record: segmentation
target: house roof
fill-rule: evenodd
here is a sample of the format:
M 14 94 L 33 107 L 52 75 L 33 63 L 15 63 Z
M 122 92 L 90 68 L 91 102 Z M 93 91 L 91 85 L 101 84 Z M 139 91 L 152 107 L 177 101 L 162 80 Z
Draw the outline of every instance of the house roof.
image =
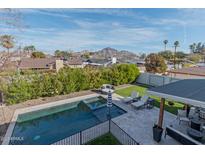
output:
M 194 75 L 201 76 L 205 76 L 205 67 L 187 67 L 189 68 L 184 68 L 172 70 L 167 71 L 170 73 L 181 74 Z
M 20 69 L 44 69 L 50 68 L 51 65 L 55 64 L 55 61 L 58 59 L 54 58 L 24 58 L 22 59 L 21 60 L 19 66 Z
M 88 59 L 87 62 L 99 64 L 105 64 L 111 61 L 112 60 L 104 59 Z
M 83 61 L 81 59 L 77 58 L 72 58 L 74 59 L 69 59 L 67 63 L 69 65 L 82 65 L 83 63 Z
M 152 88 L 151 88 L 146 92 L 150 95 L 158 96 L 158 97 L 172 100 L 195 106 L 201 107 L 205 108 L 205 80 L 203 79 L 186 79 L 184 80 L 180 80 L 166 85 Z

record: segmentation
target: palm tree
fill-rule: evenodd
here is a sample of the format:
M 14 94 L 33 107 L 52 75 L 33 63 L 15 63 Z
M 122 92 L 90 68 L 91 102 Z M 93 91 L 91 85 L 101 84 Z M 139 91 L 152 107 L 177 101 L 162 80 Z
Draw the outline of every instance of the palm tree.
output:
M 174 69 L 176 69 L 176 55 L 177 47 L 179 47 L 179 41 L 175 41 L 174 44 L 175 51 L 174 52 Z
M 9 49 L 10 49 L 14 47 L 14 37 L 10 35 L 2 35 L 0 38 L 0 46 L 1 44 L 4 48 L 8 49 L 7 50 L 9 54 Z
M 165 46 L 164 45 L 165 49 L 164 47 L 165 50 L 163 51 L 166 51 L 166 45 L 168 44 L 168 40 L 164 40 L 163 42 Z

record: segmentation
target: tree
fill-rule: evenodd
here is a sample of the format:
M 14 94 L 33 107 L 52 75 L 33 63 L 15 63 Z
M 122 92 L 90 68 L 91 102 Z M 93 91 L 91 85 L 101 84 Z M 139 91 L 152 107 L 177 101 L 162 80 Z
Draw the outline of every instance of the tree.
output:
M 189 46 L 189 47 L 191 51 L 191 53 L 195 53 L 196 49 L 196 43 L 194 43 Z
M 168 43 L 168 40 L 165 40 L 163 41 L 164 45 L 164 51 L 166 51 L 166 47 Z
M 27 52 L 35 52 L 36 50 L 35 46 L 33 45 L 29 45 L 31 46 L 25 46 L 23 50 Z
M 164 73 L 166 71 L 167 67 L 166 65 L 163 57 L 157 54 L 152 53 L 148 55 L 145 60 L 145 67 L 147 72 L 156 73 Z
M 140 54 L 140 58 L 139 56 L 140 59 L 145 59 L 146 58 L 146 54 L 144 53 Z
M 56 50 L 54 54 L 55 54 L 56 57 L 62 57 L 66 59 L 70 58 L 72 54 L 71 52 L 62 51 L 58 50 Z
M 176 69 L 176 57 L 177 47 L 179 47 L 179 41 L 175 41 L 174 44 L 174 50 L 175 48 L 174 53 L 174 69 Z
M 37 52 L 32 52 L 32 58 L 45 58 L 46 57 L 44 53 L 39 51 L 35 51 Z
M 188 56 L 188 60 L 195 62 L 193 63 L 198 63 L 202 58 L 203 57 L 199 54 L 191 54 Z
M 10 35 L 4 35 L 0 36 L 0 43 L 3 47 L 7 49 L 7 50 L 9 54 L 9 49 L 13 48 L 14 46 L 14 37 Z
M 82 57 L 81 55 L 82 58 L 89 59 L 90 57 L 90 53 L 88 52 L 84 52 L 86 53 L 83 53 Z
M 205 44 L 204 44 L 200 42 L 196 43 L 198 44 L 194 43 L 189 46 L 191 51 L 191 53 L 198 54 L 202 55 L 204 60 L 204 64 L 205 62 Z
M 163 57 L 163 58 L 167 60 L 171 60 L 173 57 L 173 55 L 171 51 L 167 50 L 166 51 L 162 51 L 157 54 Z
M 187 54 L 181 51 L 177 51 L 179 52 L 176 52 L 176 58 L 180 59 L 184 59 L 187 55 Z

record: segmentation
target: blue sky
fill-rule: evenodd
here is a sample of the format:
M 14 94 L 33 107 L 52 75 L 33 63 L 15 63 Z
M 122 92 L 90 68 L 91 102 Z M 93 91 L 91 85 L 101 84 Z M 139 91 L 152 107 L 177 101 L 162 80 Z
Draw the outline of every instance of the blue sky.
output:
M 65 50 L 71 49 L 76 51 L 80 51 L 85 49 L 95 51 L 107 47 L 112 47 L 121 50 L 128 50 L 136 53 L 140 53 L 144 52 L 147 53 L 161 51 L 164 47 L 162 42 L 165 39 L 169 40 L 168 49 L 173 50 L 173 42 L 177 39 L 180 43 L 180 49 L 189 53 L 189 45 L 194 42 L 204 42 L 205 30 L 204 32 L 205 20 L 205 9 L 19 9 L 23 16 L 23 21 L 26 27 L 21 30 L 4 24 L 5 23 L 0 23 L 0 34 L 13 34 L 16 38 L 16 46 L 21 45 L 35 45 L 37 49 L 51 53 L 55 51 L 56 49 Z

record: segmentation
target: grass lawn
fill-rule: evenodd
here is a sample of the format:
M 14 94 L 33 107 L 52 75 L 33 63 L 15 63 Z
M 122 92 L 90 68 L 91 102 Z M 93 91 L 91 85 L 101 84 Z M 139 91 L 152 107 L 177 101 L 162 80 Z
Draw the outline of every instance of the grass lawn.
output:
M 136 91 L 139 92 L 140 96 L 141 96 L 145 95 L 147 88 L 147 87 L 136 85 L 135 85 L 125 88 L 117 90 L 114 92 L 124 97 L 129 96 L 130 96 L 132 91 Z M 167 101 L 165 103 L 165 110 L 176 115 L 177 114 L 177 110 L 180 109 L 182 109 L 184 105 L 180 103 L 176 102 L 175 101 L 173 106 L 170 106 Z M 158 97 L 153 96 L 152 99 L 153 97 L 156 101 L 154 105 L 157 107 L 159 107 L 160 103 L 160 98 Z
M 102 135 L 102 136 L 97 138 L 97 139 L 92 140 L 92 141 L 87 143 L 87 145 L 120 145 L 120 142 L 110 133 L 106 133 L 108 134 Z

